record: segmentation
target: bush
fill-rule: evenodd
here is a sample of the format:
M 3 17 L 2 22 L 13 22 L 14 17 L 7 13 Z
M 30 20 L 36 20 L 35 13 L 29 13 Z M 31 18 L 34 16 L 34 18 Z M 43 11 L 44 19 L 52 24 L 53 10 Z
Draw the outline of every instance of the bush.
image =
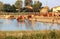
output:
M 51 31 L 49 34 L 51 38 L 52 39 L 52 38 L 56 39 L 56 35 L 57 36 L 55 32 L 56 31 Z

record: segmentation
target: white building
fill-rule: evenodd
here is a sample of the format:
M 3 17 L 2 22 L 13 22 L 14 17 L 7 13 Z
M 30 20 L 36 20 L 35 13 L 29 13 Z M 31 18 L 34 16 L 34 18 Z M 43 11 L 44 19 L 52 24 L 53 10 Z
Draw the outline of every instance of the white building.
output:
M 60 12 L 60 6 L 56 6 L 58 7 L 53 7 L 53 12 Z

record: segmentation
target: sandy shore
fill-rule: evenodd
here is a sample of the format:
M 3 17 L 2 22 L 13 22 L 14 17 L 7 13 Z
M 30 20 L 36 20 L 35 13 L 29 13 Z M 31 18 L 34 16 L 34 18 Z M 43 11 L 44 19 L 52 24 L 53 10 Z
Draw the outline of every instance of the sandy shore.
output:
M 30 20 L 35 20 L 41 22 L 53 23 L 60 23 L 60 17 L 48 17 L 36 16 L 35 18 L 33 17 L 34 18 Z
M 0 15 L 0 19 L 8 19 L 9 16 L 12 16 L 10 15 Z M 13 15 L 15 18 L 19 17 L 21 15 Z M 28 15 L 23 15 L 26 17 Z
M 29 20 L 34 21 L 44 22 L 51 23 L 60 23 L 60 17 L 48 17 L 38 16 L 34 16 Z M 0 19 L 6 19 L 11 15 L 0 15 Z M 14 15 L 15 19 L 16 18 L 21 15 Z M 23 15 L 26 17 L 27 17 L 27 15 Z

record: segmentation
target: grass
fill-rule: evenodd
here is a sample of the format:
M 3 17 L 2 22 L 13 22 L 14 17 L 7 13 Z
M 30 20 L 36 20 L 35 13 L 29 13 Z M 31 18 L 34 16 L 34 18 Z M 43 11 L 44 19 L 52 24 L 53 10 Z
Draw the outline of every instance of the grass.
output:
M 60 39 L 60 31 L 54 30 L 52 31 L 47 31 L 49 32 L 43 31 L 44 32 L 38 31 L 6 31 L 0 32 L 0 39 Z

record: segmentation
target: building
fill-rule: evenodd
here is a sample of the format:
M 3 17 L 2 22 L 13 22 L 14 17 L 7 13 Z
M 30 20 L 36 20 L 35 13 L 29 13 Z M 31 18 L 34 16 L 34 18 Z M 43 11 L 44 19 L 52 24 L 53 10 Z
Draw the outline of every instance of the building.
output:
M 53 7 L 53 12 L 60 12 L 60 6 L 56 6 L 58 7 Z
M 40 11 L 40 13 L 45 14 L 43 13 L 48 13 L 49 7 L 47 6 L 45 7 L 43 7 Z

